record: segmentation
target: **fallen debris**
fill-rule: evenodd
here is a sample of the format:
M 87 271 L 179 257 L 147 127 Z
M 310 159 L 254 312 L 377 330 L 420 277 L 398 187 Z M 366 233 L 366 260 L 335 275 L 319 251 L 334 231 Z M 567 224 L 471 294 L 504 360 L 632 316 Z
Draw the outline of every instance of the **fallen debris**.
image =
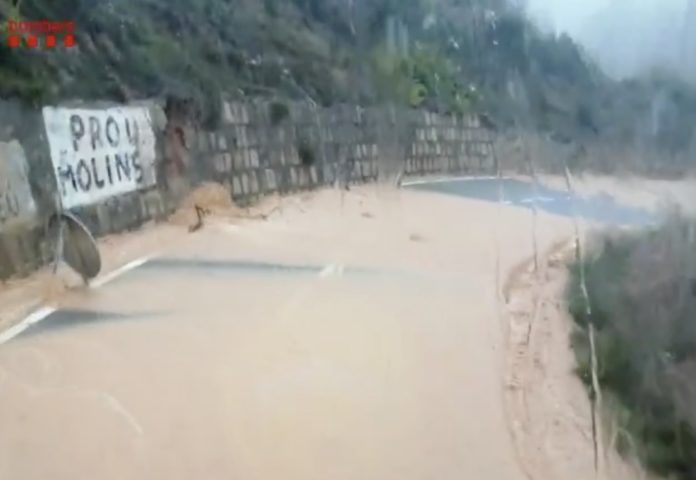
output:
M 210 210 L 201 207 L 197 205 L 195 207 L 195 211 L 197 215 L 197 222 L 189 227 L 189 232 L 192 233 L 199 230 L 203 227 L 204 223 L 204 217 L 210 214 Z

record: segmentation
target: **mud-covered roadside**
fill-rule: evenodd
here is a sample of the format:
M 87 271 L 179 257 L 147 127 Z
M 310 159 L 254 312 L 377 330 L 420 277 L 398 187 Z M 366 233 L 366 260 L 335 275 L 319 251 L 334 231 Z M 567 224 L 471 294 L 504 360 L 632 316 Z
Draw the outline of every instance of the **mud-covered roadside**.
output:
M 543 377 L 543 388 L 536 390 L 537 360 L 509 341 L 521 327 L 504 315 L 507 308 L 524 311 L 530 298 L 510 272 L 525 272 L 517 267 L 574 235 L 572 220 L 514 207 L 423 192 L 401 191 L 370 186 L 339 192 L 331 190 L 268 201 L 257 210 L 211 213 L 202 228 L 189 233 L 190 211 L 175 222 L 101 242 L 110 266 L 155 254 L 159 258 L 115 282 L 94 290 L 70 289 L 49 298 L 67 316 L 82 312 L 98 319 L 85 326 L 68 322 L 64 329 L 46 329 L 0 346 L 0 381 L 5 392 L 0 402 L 0 473 L 9 478 L 74 478 L 87 470 L 102 478 L 272 478 L 403 479 L 466 477 L 496 480 L 537 480 L 578 479 L 592 453 L 591 443 L 567 424 L 584 426 L 582 407 L 587 398 L 580 387 L 567 389 L 572 375 L 566 337 L 548 334 L 543 319 L 531 331 L 530 346 L 543 345 L 543 360 L 562 370 Z M 40 275 L 2 293 L 40 291 Z M 542 415 L 550 404 L 561 426 L 555 430 Z M 571 395 L 575 403 L 559 402 L 559 393 Z M 518 409 L 519 384 L 525 394 Z
M 0 403 L 0 472 L 9 478 L 74 478 L 84 471 L 98 472 L 101 478 L 193 477 L 395 479 L 466 476 L 512 480 L 525 478 L 514 455 L 503 406 L 503 344 L 496 304 L 496 265 L 504 272 L 533 253 L 530 212 L 441 195 L 364 187 L 348 192 L 325 191 L 284 199 L 263 219 L 225 221 L 221 216 L 209 216 L 204 227 L 190 234 L 186 225 L 176 225 L 157 259 L 97 290 L 71 290 L 58 298 L 58 328 L 51 328 L 52 320 L 0 348 L 0 379 L 4 393 Z M 569 220 L 544 216 L 536 231 L 538 245 L 544 247 L 569 233 Z
M 569 242 L 562 242 L 545 252 L 536 272 L 531 261 L 521 264 L 508 279 L 504 316 L 506 328 L 506 359 L 505 392 L 506 408 L 514 443 L 522 465 L 530 479 L 537 480 L 549 479 L 588 480 L 598 478 L 605 480 L 633 480 L 647 477 L 636 459 L 620 458 L 612 448 L 606 424 L 600 425 L 594 437 L 591 408 L 588 393 L 575 373 L 576 361 L 569 340 L 574 325 L 565 302 L 565 291 L 568 278 L 568 264 L 574 257 L 574 245 Z M 595 467 L 595 441 L 598 447 L 597 467 Z
M 149 222 L 136 231 L 103 236 L 97 241 L 102 261 L 102 270 L 97 283 L 130 262 L 163 254 L 188 241 L 200 219 L 205 224 L 222 223 L 232 225 L 251 220 L 263 221 L 270 216 L 281 214 L 282 210 L 296 204 L 303 197 L 267 197 L 256 206 L 242 209 L 238 207 L 231 201 L 229 193 L 220 184 L 208 183 L 196 189 L 183 199 L 181 207 L 171 215 L 166 222 Z M 24 278 L 14 278 L 0 283 L 0 331 L 7 330 L 30 313 L 43 305 L 60 303 L 67 292 L 84 290 L 84 281 L 67 266 L 61 263 L 56 272 L 53 263 Z

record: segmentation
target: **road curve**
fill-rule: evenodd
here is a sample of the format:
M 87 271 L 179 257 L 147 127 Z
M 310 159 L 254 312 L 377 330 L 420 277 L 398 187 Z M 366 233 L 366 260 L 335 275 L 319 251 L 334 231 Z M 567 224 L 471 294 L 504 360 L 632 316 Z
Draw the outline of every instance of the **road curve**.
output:
M 504 403 L 505 327 L 497 292 L 510 270 L 533 255 L 534 235 L 539 252 L 572 234 L 569 220 L 541 214 L 534 234 L 529 210 L 420 192 L 391 191 L 365 187 L 343 196 L 333 190 L 290 199 L 270 219 L 230 223 L 222 218 L 210 219 L 200 232 L 183 234 L 152 251 L 156 258 L 95 289 L 69 291 L 56 300 L 58 311 L 0 348 L 0 478 L 29 480 L 91 478 L 109 479 L 192 478 L 404 480 L 440 478 L 506 480 L 527 479 L 513 441 Z

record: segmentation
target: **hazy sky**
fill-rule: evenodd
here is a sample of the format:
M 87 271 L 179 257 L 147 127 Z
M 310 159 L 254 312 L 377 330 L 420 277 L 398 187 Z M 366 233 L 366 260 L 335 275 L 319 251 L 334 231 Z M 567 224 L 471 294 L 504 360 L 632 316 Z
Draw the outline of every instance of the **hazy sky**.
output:
M 593 15 L 602 10 L 612 0 L 528 0 L 529 9 L 533 16 L 543 22 L 555 27 L 556 29 L 571 32 L 576 32 Z M 661 1 L 659 0 L 645 0 L 648 1 Z
M 631 10 L 643 12 L 664 7 L 683 7 L 687 0 L 527 0 L 530 11 L 536 19 L 553 24 L 557 29 L 573 33 L 584 28 L 593 15 L 606 11 L 608 7 L 617 7 L 624 11 Z
M 608 73 L 617 77 L 633 76 L 654 68 L 661 68 L 683 73 L 691 78 L 696 74 L 696 46 L 692 54 L 685 48 L 695 40 L 696 19 L 694 15 L 687 20 L 686 11 L 686 2 L 695 0 L 527 0 L 528 11 L 540 26 L 569 34 L 586 47 L 587 51 L 596 58 Z M 685 65 L 687 61 L 691 64 L 687 69 Z

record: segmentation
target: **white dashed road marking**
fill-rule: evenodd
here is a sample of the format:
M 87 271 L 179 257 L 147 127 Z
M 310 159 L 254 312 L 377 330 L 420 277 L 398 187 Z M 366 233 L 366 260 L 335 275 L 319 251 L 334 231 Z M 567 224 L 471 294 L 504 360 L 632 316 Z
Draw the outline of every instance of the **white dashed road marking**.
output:
M 96 289 L 101 287 L 121 276 L 130 271 L 140 267 L 155 257 L 151 256 L 147 256 L 133 261 L 103 276 L 98 278 L 89 284 L 91 289 Z
M 40 322 L 57 310 L 57 308 L 45 306 L 35 311 L 28 316 L 21 322 L 5 331 L 0 334 L 0 344 L 3 344 L 14 338 L 31 326 Z
M 10 328 L 0 333 L 0 345 L 6 343 L 19 335 L 31 326 L 39 323 L 44 320 L 53 313 L 57 311 L 57 308 L 50 306 L 45 306 L 36 310 L 30 314 L 22 321 Z M 89 288 L 96 289 L 101 287 L 130 271 L 142 266 L 154 257 L 148 256 L 133 261 L 97 279 L 91 283 Z

